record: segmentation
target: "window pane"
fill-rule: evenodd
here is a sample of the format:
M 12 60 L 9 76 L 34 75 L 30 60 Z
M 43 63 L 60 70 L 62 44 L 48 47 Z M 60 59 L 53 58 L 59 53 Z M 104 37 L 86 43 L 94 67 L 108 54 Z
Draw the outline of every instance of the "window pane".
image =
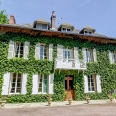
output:
M 73 80 L 69 80 L 69 90 L 73 90 Z
M 47 77 L 48 76 L 44 75 L 44 79 L 43 86 L 43 92 L 45 92 L 46 94 L 47 90 Z
M 46 24 L 42 24 L 42 29 L 48 30 L 47 29 L 47 25 Z
M 16 93 L 21 93 L 21 88 L 18 88 L 17 86 Z
M 67 90 L 67 80 L 65 80 L 65 90 Z

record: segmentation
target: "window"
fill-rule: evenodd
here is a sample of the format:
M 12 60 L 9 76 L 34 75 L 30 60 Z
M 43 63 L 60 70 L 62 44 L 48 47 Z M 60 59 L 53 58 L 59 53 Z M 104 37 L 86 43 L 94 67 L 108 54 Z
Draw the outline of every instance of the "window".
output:
M 96 77 L 94 76 L 88 76 L 88 91 L 96 91 Z
M 42 75 L 42 74 L 38 76 L 38 93 L 47 93 L 48 83 L 48 79 L 47 75 Z
M 36 24 L 36 28 L 40 29 L 47 30 L 48 28 L 47 24 Z
M 73 49 L 67 48 L 69 47 L 65 48 L 64 46 L 63 53 L 63 58 L 66 59 L 73 59 Z
M 40 47 L 40 59 L 48 59 L 48 53 L 49 55 L 48 50 L 48 45 L 45 45 L 41 44 Z
M 71 29 L 67 28 L 62 28 L 62 32 L 71 32 Z
M 24 57 L 23 56 L 23 54 L 24 44 L 19 42 L 15 42 L 15 47 L 14 45 L 15 49 L 15 57 L 20 58 Z
M 17 73 L 11 73 L 11 78 L 10 82 L 11 80 L 10 85 L 10 93 L 15 93 L 13 94 L 21 93 L 21 89 L 22 81 L 22 75 Z
M 91 31 L 84 31 L 84 34 L 89 35 L 93 34 L 92 33 Z
M 86 49 L 86 61 L 89 62 L 93 62 L 93 50 L 91 49 Z
M 111 55 L 112 53 L 112 63 L 116 63 L 116 52 L 112 52 Z

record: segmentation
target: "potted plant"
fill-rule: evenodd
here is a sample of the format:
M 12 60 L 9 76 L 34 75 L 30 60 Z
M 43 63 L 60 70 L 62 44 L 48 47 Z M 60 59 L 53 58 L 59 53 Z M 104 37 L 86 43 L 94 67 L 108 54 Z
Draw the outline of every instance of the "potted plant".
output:
M 90 103 L 90 99 L 89 95 L 88 96 L 86 93 L 85 98 L 88 105 Z
M 49 93 L 46 97 L 48 102 L 48 106 L 51 106 L 52 99 L 50 94 Z
M 1 108 L 4 108 L 7 98 L 7 97 L 4 96 L 4 97 L 0 99 L 0 102 Z
M 73 104 L 72 103 L 72 98 L 70 96 L 68 99 L 69 105 Z
M 110 102 L 112 102 L 114 98 L 112 95 L 113 94 L 108 94 L 108 98 L 110 99 Z

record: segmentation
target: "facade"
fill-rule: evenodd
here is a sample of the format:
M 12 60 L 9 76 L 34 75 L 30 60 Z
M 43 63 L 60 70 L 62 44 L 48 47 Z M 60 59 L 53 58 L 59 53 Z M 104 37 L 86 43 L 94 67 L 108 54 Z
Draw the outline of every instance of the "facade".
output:
M 6 25 L 0 25 L 0 71 L 0 96 L 8 96 L 7 102 L 42 102 L 46 101 L 46 95 L 51 94 L 54 101 L 63 101 L 70 97 L 74 100 L 83 100 L 86 93 L 93 99 L 105 99 L 109 93 L 115 92 L 116 84 L 116 45 L 116 39 L 95 33 L 96 30 L 90 27 L 86 27 L 81 30 L 76 29 L 71 25 L 67 23 L 63 23 L 58 28 L 55 24 L 56 16 L 54 12 L 52 12 L 51 23 L 43 19 L 41 19 L 34 21 L 33 25 L 28 24 L 24 25 L 15 24 L 15 20 L 13 14 L 10 18 L 10 24 Z

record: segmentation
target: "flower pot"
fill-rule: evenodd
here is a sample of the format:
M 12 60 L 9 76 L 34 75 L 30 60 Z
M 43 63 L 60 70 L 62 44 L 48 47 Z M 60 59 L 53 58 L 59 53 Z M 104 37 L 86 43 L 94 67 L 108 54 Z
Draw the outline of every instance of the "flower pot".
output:
M 1 101 L 0 100 L 1 108 L 4 108 L 6 101 Z

